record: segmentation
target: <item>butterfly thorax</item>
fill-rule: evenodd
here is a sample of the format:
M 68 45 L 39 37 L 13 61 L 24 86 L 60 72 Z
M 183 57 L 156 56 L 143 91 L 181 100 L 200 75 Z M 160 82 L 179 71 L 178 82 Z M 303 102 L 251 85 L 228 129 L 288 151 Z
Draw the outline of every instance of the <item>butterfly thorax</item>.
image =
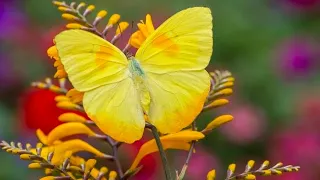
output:
M 140 100 L 141 106 L 145 114 L 148 115 L 150 103 L 150 96 L 149 91 L 147 87 L 145 81 L 145 77 L 146 79 L 145 73 L 141 67 L 139 62 L 134 57 L 130 57 L 129 60 L 129 70 L 131 73 L 133 81 L 137 90 L 138 94 L 140 94 Z
M 144 76 L 144 72 L 140 65 L 140 64 L 134 57 L 130 57 L 129 60 L 129 69 L 133 76 Z

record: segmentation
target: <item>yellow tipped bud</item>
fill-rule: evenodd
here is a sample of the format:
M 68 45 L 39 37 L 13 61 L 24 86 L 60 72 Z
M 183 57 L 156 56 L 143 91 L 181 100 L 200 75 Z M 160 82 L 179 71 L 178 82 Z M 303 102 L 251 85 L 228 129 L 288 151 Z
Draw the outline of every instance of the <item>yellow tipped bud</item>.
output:
M 42 167 L 40 163 L 30 163 L 28 166 L 28 168 L 33 169 L 38 169 Z
M 249 172 L 253 167 L 255 163 L 255 161 L 252 160 L 248 161 L 248 162 L 246 166 L 246 172 Z
M 233 173 L 235 172 L 236 164 L 231 164 L 228 166 L 228 170 Z
M 281 162 L 277 163 L 273 168 L 277 168 L 283 166 L 283 163 Z
M 251 161 L 248 161 L 247 165 L 251 167 L 253 167 L 255 163 L 255 161 L 253 160 L 249 160 Z
M 102 10 L 98 12 L 97 17 L 98 18 L 103 18 L 107 15 L 107 11 L 106 10 Z
M 212 130 L 224 124 L 233 120 L 233 116 L 229 115 L 224 115 L 220 116 L 216 118 L 208 124 L 204 130 L 201 132 L 207 132 Z
M 117 173 L 115 171 L 111 171 L 109 174 L 109 180 L 115 180 L 117 176 Z
M 78 122 L 82 123 L 86 122 L 86 118 L 83 117 L 77 114 L 73 113 L 65 113 L 61 115 L 57 118 L 61 121 L 64 122 Z
M 245 180 L 256 180 L 256 176 L 252 174 L 249 174 L 245 176 Z
M 52 46 L 47 50 L 47 54 L 50 58 L 54 58 L 55 60 L 59 60 L 58 52 L 56 46 Z
M 38 88 L 43 89 L 47 87 L 47 84 L 40 82 L 36 82 L 34 86 Z
M 222 106 L 227 104 L 230 102 L 226 99 L 219 99 L 217 100 L 216 100 L 212 102 L 207 106 L 205 107 L 208 108 L 214 108 Z
M 64 70 L 64 66 L 62 64 L 58 66 L 57 65 L 57 70 Z
M 226 88 L 227 87 L 232 87 L 234 84 L 234 82 L 225 82 L 227 83 L 223 83 L 223 84 L 219 86 L 224 87 Z
M 28 150 L 32 148 L 31 144 L 29 143 L 26 144 L 26 149 Z
M 285 168 L 285 172 L 292 172 L 294 170 L 291 168 Z
M 71 14 L 65 13 L 63 13 L 62 15 L 62 19 L 63 18 L 67 20 L 79 20 L 78 17 L 75 16 Z
M 93 11 L 95 8 L 95 6 L 93 5 L 89 5 L 86 10 L 87 11 Z
M 6 152 L 11 153 L 12 151 L 12 149 L 6 149 Z
M 63 102 L 58 102 L 57 105 L 57 107 L 64 109 L 74 110 L 78 108 L 78 105 L 73 103 L 69 101 L 61 101 Z
M 113 25 L 117 23 L 120 19 L 121 16 L 118 14 L 113 14 L 110 18 L 108 22 L 108 25 Z
M 80 29 L 84 27 L 83 25 L 76 23 L 70 23 L 66 25 L 66 28 L 71 29 Z
M 67 77 L 67 74 L 65 70 L 63 69 L 58 70 L 55 74 L 54 77 L 55 78 L 60 78 L 58 79 L 65 78 Z
M 45 169 L 45 174 L 48 175 L 53 173 L 53 170 L 51 169 L 47 169 L 49 168 Z M 48 176 L 47 175 L 47 177 L 48 177 Z
M 120 22 L 118 26 L 116 31 L 116 35 L 118 35 L 122 33 L 128 28 L 129 24 L 128 22 Z
M 25 160 L 30 160 L 30 155 L 28 154 L 21 154 L 20 157 L 20 159 Z
M 264 170 L 262 171 L 264 176 L 270 176 L 272 173 L 272 171 L 270 170 Z
M 100 170 L 100 172 L 104 174 L 108 172 L 108 168 L 106 167 L 102 167 Z
M 85 164 L 85 172 L 86 174 L 90 172 L 94 167 L 97 161 L 94 159 L 89 159 Z
M 49 90 L 50 90 L 54 92 L 60 92 L 61 91 L 60 87 L 53 85 L 52 84 L 49 88 Z
M 207 180 L 215 180 L 216 175 L 216 171 L 214 170 L 212 170 L 208 172 L 207 176 Z
M 282 172 L 278 170 L 273 170 L 273 174 L 274 173 L 277 175 L 282 175 Z
M 52 3 L 57 6 L 61 6 L 65 5 L 64 2 L 57 1 L 53 1 Z
M 230 77 L 226 79 L 229 81 L 232 82 L 236 81 L 235 80 L 235 78 L 234 77 Z
M 78 91 L 75 89 L 70 89 L 67 93 L 66 95 L 69 99 L 70 97 L 71 102 L 76 103 L 78 103 L 82 102 L 84 94 L 83 92 Z
M 295 171 L 299 171 L 300 167 L 301 166 L 296 166 L 291 168 L 293 169 L 291 170 Z
M 11 153 L 12 152 L 14 154 L 16 154 L 20 152 L 20 150 L 18 149 L 12 149 Z
M 54 67 L 57 67 L 62 65 L 61 61 L 60 60 L 56 60 L 54 63 Z
M 72 11 L 70 8 L 62 6 L 61 6 L 57 8 L 59 9 L 58 10 L 62 11 L 63 12 L 68 12 Z
M 61 95 L 59 95 L 55 97 L 55 101 L 57 102 L 64 101 L 70 101 L 70 100 L 67 96 Z
M 42 148 L 43 146 L 43 144 L 41 143 L 37 143 L 36 148 Z
M 80 2 L 82 3 L 79 3 L 78 8 L 79 6 L 82 7 L 86 5 L 84 2 Z
M 75 171 L 82 171 L 82 169 L 80 167 L 76 166 L 71 166 L 67 169 Z
M 233 92 L 234 91 L 230 88 L 225 88 L 227 89 L 224 89 L 216 93 L 227 96 L 232 94 Z
M 262 165 L 264 168 L 268 166 L 269 166 L 270 162 L 267 160 L 265 160 Z

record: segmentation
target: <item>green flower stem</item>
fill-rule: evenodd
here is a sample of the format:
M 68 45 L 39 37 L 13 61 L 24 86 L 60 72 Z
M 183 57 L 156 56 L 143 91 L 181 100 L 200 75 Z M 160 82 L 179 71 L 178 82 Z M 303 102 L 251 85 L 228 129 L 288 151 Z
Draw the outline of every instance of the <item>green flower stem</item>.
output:
M 162 144 L 160 140 L 160 137 L 156 128 L 156 127 L 150 124 L 147 124 L 146 127 L 150 129 L 151 129 L 152 132 L 154 137 L 159 150 L 162 161 L 163 167 L 165 171 L 166 179 L 167 180 L 174 180 L 171 174 L 170 167 L 164 150 Z

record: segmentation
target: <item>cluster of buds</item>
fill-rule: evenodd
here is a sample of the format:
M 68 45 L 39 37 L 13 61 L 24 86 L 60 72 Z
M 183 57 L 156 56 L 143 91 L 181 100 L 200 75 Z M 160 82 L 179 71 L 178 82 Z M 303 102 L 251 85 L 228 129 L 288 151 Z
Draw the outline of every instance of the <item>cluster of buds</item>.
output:
M 96 160 L 94 159 L 89 159 L 86 161 L 82 158 L 78 156 L 73 156 L 72 151 L 68 151 L 62 152 L 53 147 L 49 148 L 43 147 L 43 143 L 38 143 L 34 149 L 28 142 L 24 147 L 21 143 L 14 144 L 14 142 L 8 143 L 3 140 L 0 144 L 3 150 L 5 150 L 10 153 L 19 155 L 22 160 L 30 161 L 28 167 L 31 169 L 43 169 L 46 175 L 40 180 L 55 180 L 59 179 L 70 180 L 76 180 L 79 175 L 83 177 L 82 180 L 86 180 L 90 179 L 97 180 L 115 180 L 117 176 L 117 172 L 113 171 L 108 172 L 108 167 L 102 167 L 99 169 L 95 168 Z M 58 160 L 54 157 L 62 157 Z M 56 155 L 57 152 L 60 155 Z
M 258 169 L 254 170 L 253 169 L 255 162 L 256 161 L 251 160 L 249 161 L 248 161 L 246 166 L 244 172 L 243 172 L 239 174 L 235 174 L 236 166 L 236 164 L 230 164 L 227 171 L 227 175 L 226 180 L 256 180 L 256 176 L 262 176 L 281 175 L 285 172 L 295 172 L 299 170 L 300 168 L 299 166 L 295 166 L 289 165 L 283 166 L 283 163 L 280 162 L 269 168 L 268 168 L 270 163 L 268 160 L 264 161 L 260 166 Z M 207 180 L 215 180 L 216 174 L 215 170 L 213 170 L 209 172 L 207 176 Z

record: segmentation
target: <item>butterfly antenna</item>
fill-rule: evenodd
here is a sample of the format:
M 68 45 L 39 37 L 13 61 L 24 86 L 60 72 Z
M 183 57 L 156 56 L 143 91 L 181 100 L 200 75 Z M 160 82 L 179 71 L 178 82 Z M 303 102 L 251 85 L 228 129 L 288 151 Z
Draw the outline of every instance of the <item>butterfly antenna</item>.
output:
M 131 24 L 131 34 L 133 34 L 134 25 L 134 21 L 132 21 Z

